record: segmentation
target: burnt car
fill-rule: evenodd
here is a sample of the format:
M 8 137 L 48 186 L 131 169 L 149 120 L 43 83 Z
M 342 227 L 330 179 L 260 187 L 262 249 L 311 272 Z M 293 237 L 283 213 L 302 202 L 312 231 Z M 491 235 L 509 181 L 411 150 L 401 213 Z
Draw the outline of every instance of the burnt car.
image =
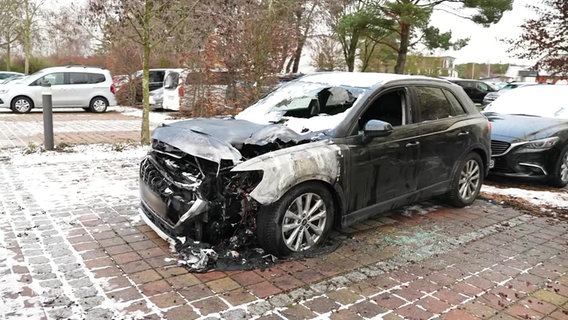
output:
M 486 107 L 484 112 L 492 124 L 492 136 L 491 145 L 494 168 L 489 172 L 494 175 L 544 181 L 555 187 L 565 187 L 568 183 L 568 86 L 558 85 L 539 85 L 522 87 L 505 93 Z
M 434 196 L 445 195 L 451 204 L 460 207 L 470 205 L 478 195 L 490 161 L 490 123 L 476 108 L 461 88 L 441 79 L 390 74 L 333 72 L 310 74 L 286 83 L 234 117 L 200 118 L 186 120 L 160 126 L 153 132 L 151 149 L 140 165 L 141 214 L 144 220 L 163 237 L 210 243 L 217 243 L 229 239 L 233 241 L 236 235 L 254 235 L 264 251 L 279 256 L 312 250 L 322 244 L 332 227 L 341 228 L 385 211 Z

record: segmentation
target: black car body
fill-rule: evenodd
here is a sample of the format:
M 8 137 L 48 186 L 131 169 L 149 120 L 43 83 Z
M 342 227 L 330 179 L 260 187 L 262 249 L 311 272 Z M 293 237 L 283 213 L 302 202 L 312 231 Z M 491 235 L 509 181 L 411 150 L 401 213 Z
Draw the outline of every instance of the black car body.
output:
M 192 119 L 161 126 L 152 134 L 152 149 L 140 166 L 141 209 L 144 220 L 158 232 L 171 238 L 182 237 L 214 243 L 238 234 L 240 228 L 256 234 L 259 243 L 266 251 L 280 256 L 314 248 L 324 240 L 331 227 L 344 227 L 373 215 L 425 198 L 445 194 L 455 206 L 470 205 L 478 194 L 483 179 L 487 172 L 490 155 L 489 122 L 478 111 L 460 88 L 444 80 L 422 77 L 367 73 L 315 73 L 285 84 L 233 118 Z
M 480 80 L 470 79 L 450 79 L 450 81 L 462 87 L 466 93 L 475 104 L 482 104 L 484 97 L 488 94 L 492 92 L 496 92 L 498 90 L 487 83 Z
M 491 143 L 494 166 L 490 173 L 496 175 L 546 181 L 555 187 L 564 187 L 568 182 L 568 86 L 546 86 L 527 86 L 510 91 L 502 95 L 487 107 L 484 112 L 492 124 L 492 139 Z

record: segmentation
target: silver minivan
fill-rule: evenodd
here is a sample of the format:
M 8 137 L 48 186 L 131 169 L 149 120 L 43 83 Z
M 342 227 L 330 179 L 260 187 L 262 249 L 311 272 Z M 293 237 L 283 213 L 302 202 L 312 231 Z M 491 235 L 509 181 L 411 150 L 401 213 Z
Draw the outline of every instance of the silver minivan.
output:
M 89 111 L 100 113 L 106 111 L 107 107 L 116 105 L 115 89 L 111 73 L 106 69 L 95 67 L 71 66 L 57 67 L 46 68 L 24 78 L 10 82 L 0 88 L 0 108 L 8 108 L 17 113 L 26 113 L 35 108 L 42 108 L 43 84 L 51 84 L 52 106 L 56 108 L 74 108 L 79 107 Z

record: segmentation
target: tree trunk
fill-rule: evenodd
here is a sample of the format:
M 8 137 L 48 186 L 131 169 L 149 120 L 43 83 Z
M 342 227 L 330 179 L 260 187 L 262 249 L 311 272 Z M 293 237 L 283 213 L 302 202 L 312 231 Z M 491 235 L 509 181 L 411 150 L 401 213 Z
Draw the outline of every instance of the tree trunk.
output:
M 292 71 L 293 73 L 297 73 L 298 72 L 301 55 L 303 48 L 305 44 L 305 37 L 298 41 L 296 50 L 295 51 L 293 57 L 293 61 Z
M 141 131 L 141 144 L 146 145 L 150 144 L 149 111 L 150 113 L 149 96 L 149 69 L 151 49 L 150 36 L 150 28 L 151 16 L 152 0 L 145 0 L 145 8 L 142 34 L 143 56 L 143 74 L 142 81 L 143 103 L 143 113 Z
M 353 72 L 354 70 L 356 55 L 356 51 L 358 46 L 359 40 L 359 34 L 358 30 L 354 31 L 352 36 L 350 40 L 349 47 L 347 51 L 346 60 L 347 67 L 349 72 Z
M 401 36 L 400 45 L 398 53 L 397 62 L 395 66 L 395 73 L 400 74 L 404 74 L 408 50 L 410 39 L 410 25 L 403 23 L 401 26 Z
M 11 71 L 11 41 L 12 41 L 8 35 L 7 39 L 6 54 L 6 69 L 7 71 Z
M 29 64 L 31 53 L 31 19 L 27 16 L 25 20 L 24 33 L 24 72 L 26 75 L 29 74 Z M 26 15 L 28 14 L 27 12 Z

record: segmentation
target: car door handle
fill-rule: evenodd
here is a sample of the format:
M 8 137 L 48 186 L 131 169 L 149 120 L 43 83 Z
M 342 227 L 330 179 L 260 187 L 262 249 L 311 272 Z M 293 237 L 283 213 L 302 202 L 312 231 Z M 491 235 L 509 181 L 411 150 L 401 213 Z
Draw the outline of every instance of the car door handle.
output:
M 458 132 L 458 136 L 466 136 L 470 134 L 470 132 L 468 131 L 463 131 L 459 133 Z
M 421 143 L 417 141 L 413 142 L 410 142 L 405 145 L 405 147 L 409 148 L 412 147 L 416 147 Z

